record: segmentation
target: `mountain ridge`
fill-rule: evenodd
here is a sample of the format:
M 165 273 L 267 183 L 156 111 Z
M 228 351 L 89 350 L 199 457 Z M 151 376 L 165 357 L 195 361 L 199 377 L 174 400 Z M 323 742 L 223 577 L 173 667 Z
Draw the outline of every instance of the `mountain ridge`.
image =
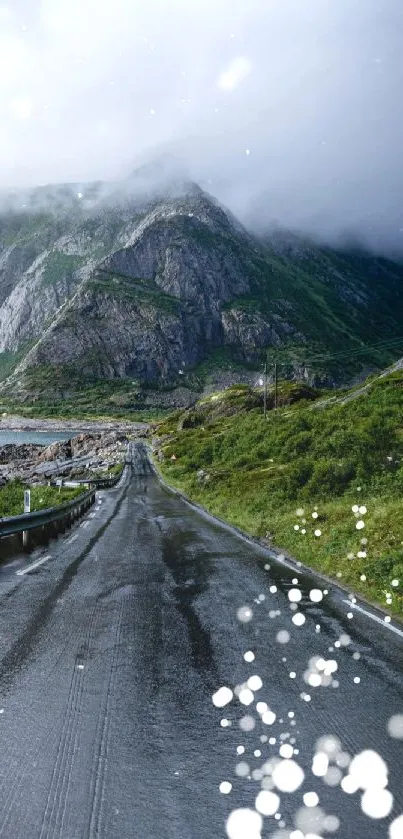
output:
M 146 191 L 131 196 L 127 182 L 120 191 L 117 186 L 90 185 L 89 192 L 96 204 L 87 207 L 85 187 L 80 190 L 72 210 L 73 184 L 63 213 L 7 210 L 0 213 L 0 373 L 3 366 L 2 390 L 27 394 L 23 379 L 44 367 L 78 367 L 84 380 L 134 379 L 139 387 L 173 387 L 188 384 L 194 370 L 218 352 L 227 356 L 225 367 L 259 368 L 266 351 L 280 353 L 287 375 L 331 383 L 341 381 L 336 366 L 323 363 L 315 372 L 303 359 L 311 354 L 363 353 L 362 366 L 387 366 L 398 354 L 371 352 L 371 346 L 386 337 L 399 339 L 403 314 L 403 264 L 357 250 L 350 252 L 320 246 L 290 231 L 275 230 L 257 238 L 214 198 L 175 174 L 163 198 L 157 183 L 151 196 Z

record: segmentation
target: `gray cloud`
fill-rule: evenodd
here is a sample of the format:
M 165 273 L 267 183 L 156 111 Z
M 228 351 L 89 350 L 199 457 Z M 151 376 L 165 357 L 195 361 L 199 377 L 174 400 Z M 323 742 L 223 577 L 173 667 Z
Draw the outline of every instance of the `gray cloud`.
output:
M 9 8 L 0 5 L 0 188 L 40 183 L 118 178 L 152 156 L 168 150 L 183 160 L 190 173 L 245 221 L 259 227 L 273 221 L 335 240 L 344 231 L 355 231 L 374 246 L 403 251 L 402 165 L 403 7 L 399 0 L 208 0 L 13 0 Z

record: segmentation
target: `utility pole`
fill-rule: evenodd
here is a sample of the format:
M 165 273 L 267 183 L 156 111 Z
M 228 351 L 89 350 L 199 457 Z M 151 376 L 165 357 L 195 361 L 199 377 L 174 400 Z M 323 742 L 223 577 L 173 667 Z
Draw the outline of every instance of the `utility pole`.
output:
M 274 403 L 275 410 L 277 410 L 278 404 L 278 383 L 277 366 L 277 362 L 275 362 L 274 367 L 275 390 L 275 394 Z
M 264 371 L 264 417 L 266 417 L 267 411 L 267 359 L 266 359 Z

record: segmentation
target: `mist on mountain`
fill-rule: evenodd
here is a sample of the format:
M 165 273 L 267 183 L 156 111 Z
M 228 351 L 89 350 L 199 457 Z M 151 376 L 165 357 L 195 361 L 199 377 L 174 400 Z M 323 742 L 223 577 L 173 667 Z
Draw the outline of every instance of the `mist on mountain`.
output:
M 38 3 L 21 0 L 0 8 L 0 103 L 3 109 L 0 136 L 0 184 L 1 192 L 47 184 L 66 184 L 56 192 L 42 185 L 34 200 L 59 208 L 65 200 L 79 206 L 78 193 L 86 193 L 87 208 L 111 189 L 117 199 L 126 189 L 129 197 L 141 190 L 139 180 L 154 180 L 150 168 L 132 179 L 130 173 L 172 154 L 191 180 L 231 209 L 242 222 L 257 232 L 276 224 L 334 244 L 352 235 L 374 252 L 403 253 L 403 222 L 401 202 L 403 175 L 401 164 L 402 114 L 399 106 L 403 76 L 403 9 L 400 1 L 310 0 L 271 0 L 228 0 L 196 2 L 152 0 L 140 5 L 127 0 L 113 2 L 43 0 Z

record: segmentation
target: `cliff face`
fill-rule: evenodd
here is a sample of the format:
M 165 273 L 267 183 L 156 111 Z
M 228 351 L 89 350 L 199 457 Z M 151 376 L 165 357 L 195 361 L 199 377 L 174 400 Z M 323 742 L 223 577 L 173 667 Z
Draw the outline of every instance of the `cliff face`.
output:
M 38 196 L 29 211 L 17 212 L 14 205 L 0 219 L 0 372 L 3 358 L 3 378 L 14 370 L 12 381 L 23 381 L 26 371 L 52 367 L 77 370 L 84 379 L 132 379 L 144 383 L 169 386 L 216 351 L 226 352 L 240 364 L 260 360 L 264 349 L 289 347 L 325 353 L 345 349 L 351 352 L 401 333 L 403 310 L 403 266 L 366 255 L 341 254 L 280 233 L 259 242 L 209 196 L 193 184 L 183 184 L 169 195 L 135 199 L 118 192 L 106 195 L 100 185 L 92 185 L 87 201 L 76 198 L 71 189 L 57 192 L 57 209 L 47 214 L 38 207 Z
M 96 285 L 88 284 L 83 287 L 71 306 L 28 355 L 19 369 L 34 365 L 49 364 L 78 366 L 83 376 L 93 376 L 98 379 L 131 377 L 143 381 L 166 381 L 175 376 L 184 365 L 197 362 L 201 357 L 209 336 L 204 333 L 201 318 L 186 318 L 180 309 L 168 306 L 164 309 L 150 299 L 136 300 L 130 286 L 118 284 L 111 292 Z

